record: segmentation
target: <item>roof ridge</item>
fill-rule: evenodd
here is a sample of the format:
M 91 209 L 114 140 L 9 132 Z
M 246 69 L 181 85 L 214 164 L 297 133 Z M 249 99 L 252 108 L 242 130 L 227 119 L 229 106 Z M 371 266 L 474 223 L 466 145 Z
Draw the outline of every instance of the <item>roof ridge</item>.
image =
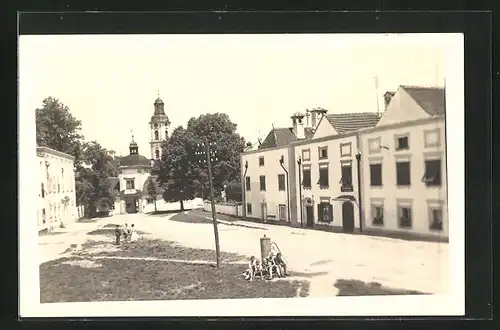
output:
M 376 112 L 352 112 L 348 113 L 331 113 L 326 116 L 339 115 L 378 115 L 378 113 Z
M 429 86 L 411 85 L 401 85 L 399 86 L 405 89 L 425 89 L 440 90 L 444 90 L 445 88 L 446 87 L 434 86 Z

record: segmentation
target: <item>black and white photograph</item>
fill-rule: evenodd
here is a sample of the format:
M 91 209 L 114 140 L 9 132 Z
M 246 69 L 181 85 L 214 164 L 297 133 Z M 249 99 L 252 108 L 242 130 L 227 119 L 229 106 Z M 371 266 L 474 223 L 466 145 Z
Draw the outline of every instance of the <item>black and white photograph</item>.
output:
M 373 34 L 188 34 L 130 35 L 20 35 L 19 40 L 19 166 L 20 300 L 21 316 L 337 316 L 462 315 L 464 311 L 464 99 L 463 34 Z

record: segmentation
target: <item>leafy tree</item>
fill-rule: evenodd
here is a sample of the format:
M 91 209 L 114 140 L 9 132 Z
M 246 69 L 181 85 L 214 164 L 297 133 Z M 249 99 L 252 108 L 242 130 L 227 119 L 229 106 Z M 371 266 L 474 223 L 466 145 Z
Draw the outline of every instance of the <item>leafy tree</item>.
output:
M 44 146 L 75 156 L 75 165 L 78 165 L 81 154 L 82 140 L 83 136 L 80 134 L 81 128 L 81 121 L 76 119 L 70 112 L 69 108 L 54 97 L 47 97 L 42 102 L 42 107 L 35 110 L 36 116 L 36 141 L 39 146 Z
M 95 214 L 99 202 L 103 199 L 110 201 L 115 200 L 115 192 L 109 185 L 107 178 L 117 176 L 117 162 L 109 155 L 107 150 L 101 146 L 98 142 L 92 141 L 83 145 L 83 149 L 82 162 L 87 166 L 81 166 L 76 186 L 77 190 L 77 199 L 81 204 L 86 205 L 87 214 L 91 216 Z
M 197 118 L 192 118 L 188 121 L 187 130 L 195 140 L 195 144 L 200 144 L 206 141 L 215 143 L 211 148 L 218 158 L 212 162 L 212 171 L 214 190 L 218 195 L 223 190 L 223 186 L 233 182 L 240 182 L 240 154 L 244 151 L 245 145 L 245 140 L 237 132 L 237 125 L 231 121 L 227 114 L 219 113 L 202 115 Z M 205 162 L 199 163 L 195 160 L 195 170 L 197 173 L 194 180 L 194 184 L 197 191 L 204 197 L 209 195 L 209 189 L 208 170 Z
M 241 202 L 242 202 L 242 186 L 240 182 L 232 182 L 227 184 L 226 191 L 226 196 L 228 201 Z
M 157 211 L 157 206 L 156 202 L 157 198 L 157 194 L 158 194 L 155 182 L 153 177 L 152 176 L 148 183 L 147 188 L 148 193 L 150 197 L 154 202 L 155 210 L 156 213 Z
M 193 148 L 194 140 L 192 134 L 180 126 L 173 131 L 167 141 L 164 142 L 162 157 L 157 166 L 152 172 L 158 175 L 158 181 L 164 190 L 163 195 L 164 200 L 170 202 L 180 202 L 181 206 L 181 210 L 184 210 L 184 201 L 192 198 L 195 194 L 194 177 L 195 169 Z

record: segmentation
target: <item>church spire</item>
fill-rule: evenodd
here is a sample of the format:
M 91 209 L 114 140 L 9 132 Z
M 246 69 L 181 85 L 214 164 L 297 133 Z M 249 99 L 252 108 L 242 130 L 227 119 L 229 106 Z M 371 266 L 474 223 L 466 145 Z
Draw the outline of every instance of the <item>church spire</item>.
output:
M 136 142 L 134 140 L 134 134 L 132 129 L 131 131 L 131 135 L 132 137 L 130 145 L 129 144 L 130 155 L 137 154 L 138 154 L 138 146 Z

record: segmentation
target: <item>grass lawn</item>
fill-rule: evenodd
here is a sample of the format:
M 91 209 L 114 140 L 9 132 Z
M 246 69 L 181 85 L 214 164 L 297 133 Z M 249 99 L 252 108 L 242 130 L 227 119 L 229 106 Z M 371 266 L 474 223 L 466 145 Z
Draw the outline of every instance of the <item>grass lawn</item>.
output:
M 338 279 L 334 285 L 339 291 L 337 296 L 357 296 L 380 295 L 410 295 L 425 294 L 425 293 L 417 291 L 386 287 L 381 285 L 380 283 L 374 282 L 369 283 L 357 280 Z
M 267 282 L 262 280 L 248 282 L 244 280 L 242 274 L 246 268 L 246 264 L 224 264 L 218 269 L 209 264 L 193 264 L 159 260 L 113 259 L 92 259 L 92 255 L 130 257 L 153 257 L 163 259 L 202 260 L 215 261 L 214 251 L 193 249 L 184 247 L 174 246 L 171 242 L 143 239 L 128 245 L 116 246 L 109 242 L 89 242 L 83 245 L 81 251 L 75 252 L 72 256 L 44 263 L 40 267 L 41 303 L 60 302 L 80 302 L 103 301 L 195 299 L 261 298 L 308 296 L 309 282 L 280 280 Z M 241 255 L 223 254 L 223 261 L 242 259 Z M 92 254 L 92 248 L 100 247 L 100 252 Z M 109 252 L 102 251 L 108 244 Z M 117 252 L 111 249 L 118 248 Z

